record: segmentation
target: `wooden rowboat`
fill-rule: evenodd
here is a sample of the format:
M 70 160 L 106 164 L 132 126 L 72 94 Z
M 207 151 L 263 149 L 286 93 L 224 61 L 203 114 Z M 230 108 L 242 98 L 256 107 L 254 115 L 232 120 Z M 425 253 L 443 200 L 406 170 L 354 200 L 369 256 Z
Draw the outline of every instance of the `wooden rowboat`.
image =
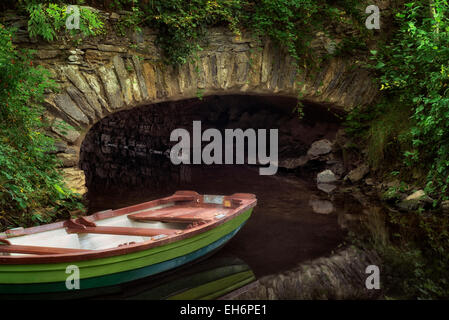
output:
M 0 294 L 14 294 L 56 292 L 64 292 L 70 289 L 67 283 L 72 270 L 79 270 L 79 290 L 112 286 L 157 274 L 195 260 L 221 247 L 237 233 L 250 216 L 257 202 L 255 195 L 239 193 L 228 196 L 202 195 L 192 191 L 179 191 L 171 196 L 121 209 L 102 211 L 89 216 L 26 229 L 21 228 L 9 230 L 0 235 Z

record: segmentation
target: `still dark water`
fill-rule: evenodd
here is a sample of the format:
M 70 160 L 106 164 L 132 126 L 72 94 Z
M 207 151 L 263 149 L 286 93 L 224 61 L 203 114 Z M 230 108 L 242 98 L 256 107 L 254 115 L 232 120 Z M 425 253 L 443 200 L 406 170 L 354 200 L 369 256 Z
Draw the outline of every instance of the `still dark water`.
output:
M 89 186 L 89 213 L 103 210 L 120 208 L 170 195 L 178 190 L 193 190 L 203 194 L 214 194 L 227 195 L 235 193 L 253 193 L 257 196 L 258 204 L 249 220 L 236 236 L 214 255 L 213 259 L 231 256 L 244 261 L 252 270 L 257 278 L 287 270 L 304 261 L 331 254 L 343 241 L 345 233 L 338 225 L 338 216 L 344 209 L 337 206 L 331 214 L 316 214 L 308 203 L 312 197 L 323 196 L 311 182 L 279 173 L 275 176 L 260 176 L 258 168 L 243 166 L 226 166 L 189 166 L 188 179 L 181 182 L 175 179 L 153 187 L 151 185 L 130 187 L 117 183 L 111 186 L 99 185 Z

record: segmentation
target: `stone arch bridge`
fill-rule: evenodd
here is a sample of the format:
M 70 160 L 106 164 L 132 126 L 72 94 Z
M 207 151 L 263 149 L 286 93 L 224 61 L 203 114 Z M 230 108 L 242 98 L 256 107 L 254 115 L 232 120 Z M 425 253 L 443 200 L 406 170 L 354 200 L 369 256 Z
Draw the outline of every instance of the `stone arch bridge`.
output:
M 296 98 L 300 91 L 304 100 L 320 104 L 325 104 L 337 109 L 349 109 L 355 106 L 369 104 L 375 98 L 377 90 L 373 85 L 369 72 L 361 68 L 355 59 L 334 58 L 326 60 L 317 68 L 304 68 L 298 73 L 292 58 L 268 40 L 254 38 L 249 35 L 237 37 L 226 29 L 218 28 L 208 30 L 206 41 L 195 62 L 176 67 L 160 64 L 160 52 L 155 44 L 155 32 L 145 28 L 142 33 L 119 38 L 112 31 L 99 39 L 87 39 L 81 44 L 76 46 L 68 41 L 64 43 L 45 43 L 30 39 L 22 27 L 15 42 L 21 46 L 36 49 L 36 62 L 50 70 L 54 78 L 61 87 L 57 93 L 49 93 L 46 99 L 47 116 L 52 122 L 52 133 L 61 140 L 57 142 L 58 156 L 64 163 L 64 173 L 70 187 L 81 193 L 85 193 L 83 172 L 78 167 L 80 146 L 87 132 L 95 123 L 109 115 L 118 111 L 156 103 L 194 98 L 200 96 L 237 94 L 242 95 L 275 95 Z M 314 46 L 318 55 L 325 54 L 330 45 L 325 38 L 317 36 Z M 58 127 L 61 120 L 68 123 L 76 129 L 64 132 Z

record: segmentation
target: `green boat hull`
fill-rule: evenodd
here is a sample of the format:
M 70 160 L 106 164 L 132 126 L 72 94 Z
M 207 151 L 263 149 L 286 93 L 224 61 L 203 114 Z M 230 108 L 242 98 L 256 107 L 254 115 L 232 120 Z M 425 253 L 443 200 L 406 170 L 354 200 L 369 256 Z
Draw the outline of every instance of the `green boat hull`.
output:
M 142 251 L 116 256 L 91 260 L 61 263 L 17 265 L 0 265 L 0 294 L 21 294 L 53 292 L 67 292 L 66 281 L 67 277 L 66 268 L 71 265 L 76 265 L 80 271 L 80 290 L 75 291 L 113 286 L 153 275 L 179 266 L 197 259 L 222 246 L 240 229 L 250 216 L 252 212 L 252 208 L 232 219 L 211 230 L 187 239 Z

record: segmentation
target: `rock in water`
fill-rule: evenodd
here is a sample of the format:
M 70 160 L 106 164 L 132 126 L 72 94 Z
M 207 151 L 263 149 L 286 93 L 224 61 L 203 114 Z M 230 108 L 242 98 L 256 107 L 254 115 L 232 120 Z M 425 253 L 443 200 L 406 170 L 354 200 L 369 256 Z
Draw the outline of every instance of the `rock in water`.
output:
M 333 192 L 336 188 L 336 186 L 332 184 L 320 183 L 322 184 L 318 184 L 317 187 L 318 189 L 328 194 Z
M 313 158 L 316 157 L 330 153 L 332 150 L 332 144 L 329 140 L 325 139 L 315 141 L 311 146 L 307 153 L 307 155 Z
M 280 167 L 286 168 L 289 169 L 294 169 L 301 166 L 305 165 L 308 161 L 308 157 L 306 156 L 302 156 L 298 158 L 290 158 L 283 160 L 280 161 L 279 166 Z
M 333 212 L 334 210 L 333 203 L 327 200 L 319 200 L 313 199 L 309 201 L 309 204 L 312 208 L 315 213 L 324 214 L 329 214 Z
M 317 183 L 320 184 L 325 183 L 329 183 L 336 182 L 337 180 L 337 178 L 335 174 L 330 170 L 326 170 L 319 173 L 318 172 L 317 179 Z
M 350 171 L 347 177 L 352 183 L 355 183 L 359 181 L 365 177 L 369 172 L 369 168 L 368 165 L 364 164 L 361 165 L 355 169 Z

